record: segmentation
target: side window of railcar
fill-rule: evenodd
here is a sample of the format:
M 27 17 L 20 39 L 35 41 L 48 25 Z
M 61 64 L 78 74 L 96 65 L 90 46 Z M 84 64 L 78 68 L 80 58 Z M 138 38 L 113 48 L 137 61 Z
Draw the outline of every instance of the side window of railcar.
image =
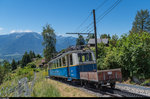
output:
M 52 64 L 52 68 L 56 67 L 54 65 L 54 61 Z
M 72 53 L 71 55 L 70 53 L 70 65 L 73 65 Z
M 59 67 L 58 60 L 56 60 L 57 67 Z
M 63 66 L 67 66 L 66 65 L 65 57 L 62 58 Z
M 59 60 L 59 67 L 61 67 L 61 57 Z
M 54 68 L 56 68 L 56 61 L 54 61 Z
M 55 60 L 55 68 L 57 68 L 57 60 Z
M 55 68 L 57 68 L 57 60 L 55 60 Z
M 57 58 L 57 67 L 59 67 L 59 60 Z

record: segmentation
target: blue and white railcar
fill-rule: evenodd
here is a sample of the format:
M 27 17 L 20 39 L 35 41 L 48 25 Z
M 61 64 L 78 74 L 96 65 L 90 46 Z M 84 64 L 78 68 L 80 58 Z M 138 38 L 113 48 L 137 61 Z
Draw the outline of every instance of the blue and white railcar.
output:
M 96 62 L 94 54 L 92 50 L 76 50 L 72 51 L 69 51 L 60 55 L 59 55 L 55 58 L 51 60 L 48 64 L 49 64 L 49 68 L 48 72 L 50 77 L 54 77 L 65 78 L 69 80 L 73 80 L 80 79 L 80 72 L 90 72 L 95 71 L 96 73 L 97 69 Z

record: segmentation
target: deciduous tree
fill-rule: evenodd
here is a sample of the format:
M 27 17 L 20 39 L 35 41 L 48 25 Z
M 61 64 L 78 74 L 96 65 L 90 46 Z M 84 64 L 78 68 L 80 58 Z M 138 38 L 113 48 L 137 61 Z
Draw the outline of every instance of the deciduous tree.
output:
M 77 40 L 76 45 L 84 45 L 85 43 L 85 41 L 82 35 L 79 35 L 78 40 L 77 38 L 76 42 Z
M 42 44 L 43 44 L 45 48 L 44 49 L 44 54 L 45 60 L 46 62 L 50 61 L 50 60 L 53 56 L 54 53 L 56 53 L 56 46 L 55 48 L 56 42 L 56 36 L 53 28 L 49 26 L 51 25 L 47 24 L 44 28 L 43 26 L 43 33 L 42 31 L 43 40 L 44 40 Z

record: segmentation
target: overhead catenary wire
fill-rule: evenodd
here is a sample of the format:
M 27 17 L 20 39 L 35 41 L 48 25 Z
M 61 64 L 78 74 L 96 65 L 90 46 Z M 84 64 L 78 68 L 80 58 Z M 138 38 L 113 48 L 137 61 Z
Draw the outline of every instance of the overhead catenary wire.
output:
M 99 16 L 97 19 L 97 23 L 101 22 L 99 21 L 101 20 L 109 13 L 123 0 L 118 0 L 108 9 L 106 9 L 108 10 L 104 12 L 103 15 Z
M 93 22 L 91 22 L 91 23 L 81 30 L 80 32 L 84 32 L 86 30 L 90 27 L 90 29 L 92 25 L 93 27 Z
M 105 11 L 102 15 L 97 18 L 98 21 L 96 22 L 99 23 L 100 21 L 101 20 L 111 11 L 121 2 L 121 0 L 117 0 L 110 8 Z M 89 28 L 87 31 L 87 33 L 89 33 L 94 30 L 92 29 L 93 27 Z M 99 35 L 100 35 L 100 34 L 99 33 Z
M 90 12 L 90 13 L 86 19 L 82 22 L 76 30 L 81 28 L 81 27 L 89 18 L 92 14 L 92 12 Z
M 89 28 L 89 27 L 94 25 L 92 25 L 93 23 L 92 21 L 91 23 L 81 30 L 78 32 L 82 32 Z M 100 9 L 108 0 L 104 0 L 104 2 L 102 2 L 97 8 L 96 6 L 96 10 Z M 88 19 L 92 14 L 92 11 L 89 15 L 81 24 L 77 29 L 81 27 Z
M 104 0 L 104 2 L 103 2 L 96 8 L 94 9 L 96 10 L 100 9 L 108 0 Z
M 89 28 L 88 30 L 85 32 L 90 33 L 91 32 L 91 30 L 94 30 L 94 27 L 93 26 Z M 90 32 L 89 31 L 90 31 Z
M 89 19 L 92 14 L 92 11 L 88 16 L 80 25 L 80 26 L 76 29 L 81 28 L 79 32 L 77 33 L 80 33 L 81 31 L 81 33 L 85 31 L 87 31 L 84 33 L 89 33 L 93 31 L 94 30 L 93 26 L 93 22 L 92 22 L 85 27 L 83 28 L 80 27 L 85 24 L 85 22 Z M 96 17 L 97 23 L 97 24 L 109 13 L 123 0 L 118 0 L 110 7 L 101 15 L 97 18 Z M 104 2 L 99 5 L 96 9 L 97 10 L 101 8 L 108 0 L 105 0 Z
M 123 0 L 117 0 L 112 6 L 103 13 L 103 15 L 99 16 L 97 19 L 97 26 L 99 22 L 109 13 Z M 98 34 L 100 35 L 99 32 Z

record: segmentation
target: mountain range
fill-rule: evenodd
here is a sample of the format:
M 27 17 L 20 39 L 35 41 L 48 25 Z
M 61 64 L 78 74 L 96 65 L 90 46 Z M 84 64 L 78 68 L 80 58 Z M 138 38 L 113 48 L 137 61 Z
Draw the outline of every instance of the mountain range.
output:
M 20 33 L 13 33 L 6 35 L 0 35 L 0 61 L 4 60 L 5 59 L 9 61 L 10 61 L 14 58 L 16 60 L 20 60 L 22 56 L 25 52 L 25 51 L 29 52 L 30 50 L 36 52 L 34 53 L 42 55 L 44 46 L 42 45 L 43 39 L 42 35 L 38 33 L 34 32 L 30 32 L 26 33 L 27 32 L 24 32 Z M 76 43 L 76 38 L 71 36 L 66 37 L 61 35 L 56 35 L 56 49 L 57 51 L 61 51 L 61 50 L 66 48 L 72 45 L 75 45 Z

